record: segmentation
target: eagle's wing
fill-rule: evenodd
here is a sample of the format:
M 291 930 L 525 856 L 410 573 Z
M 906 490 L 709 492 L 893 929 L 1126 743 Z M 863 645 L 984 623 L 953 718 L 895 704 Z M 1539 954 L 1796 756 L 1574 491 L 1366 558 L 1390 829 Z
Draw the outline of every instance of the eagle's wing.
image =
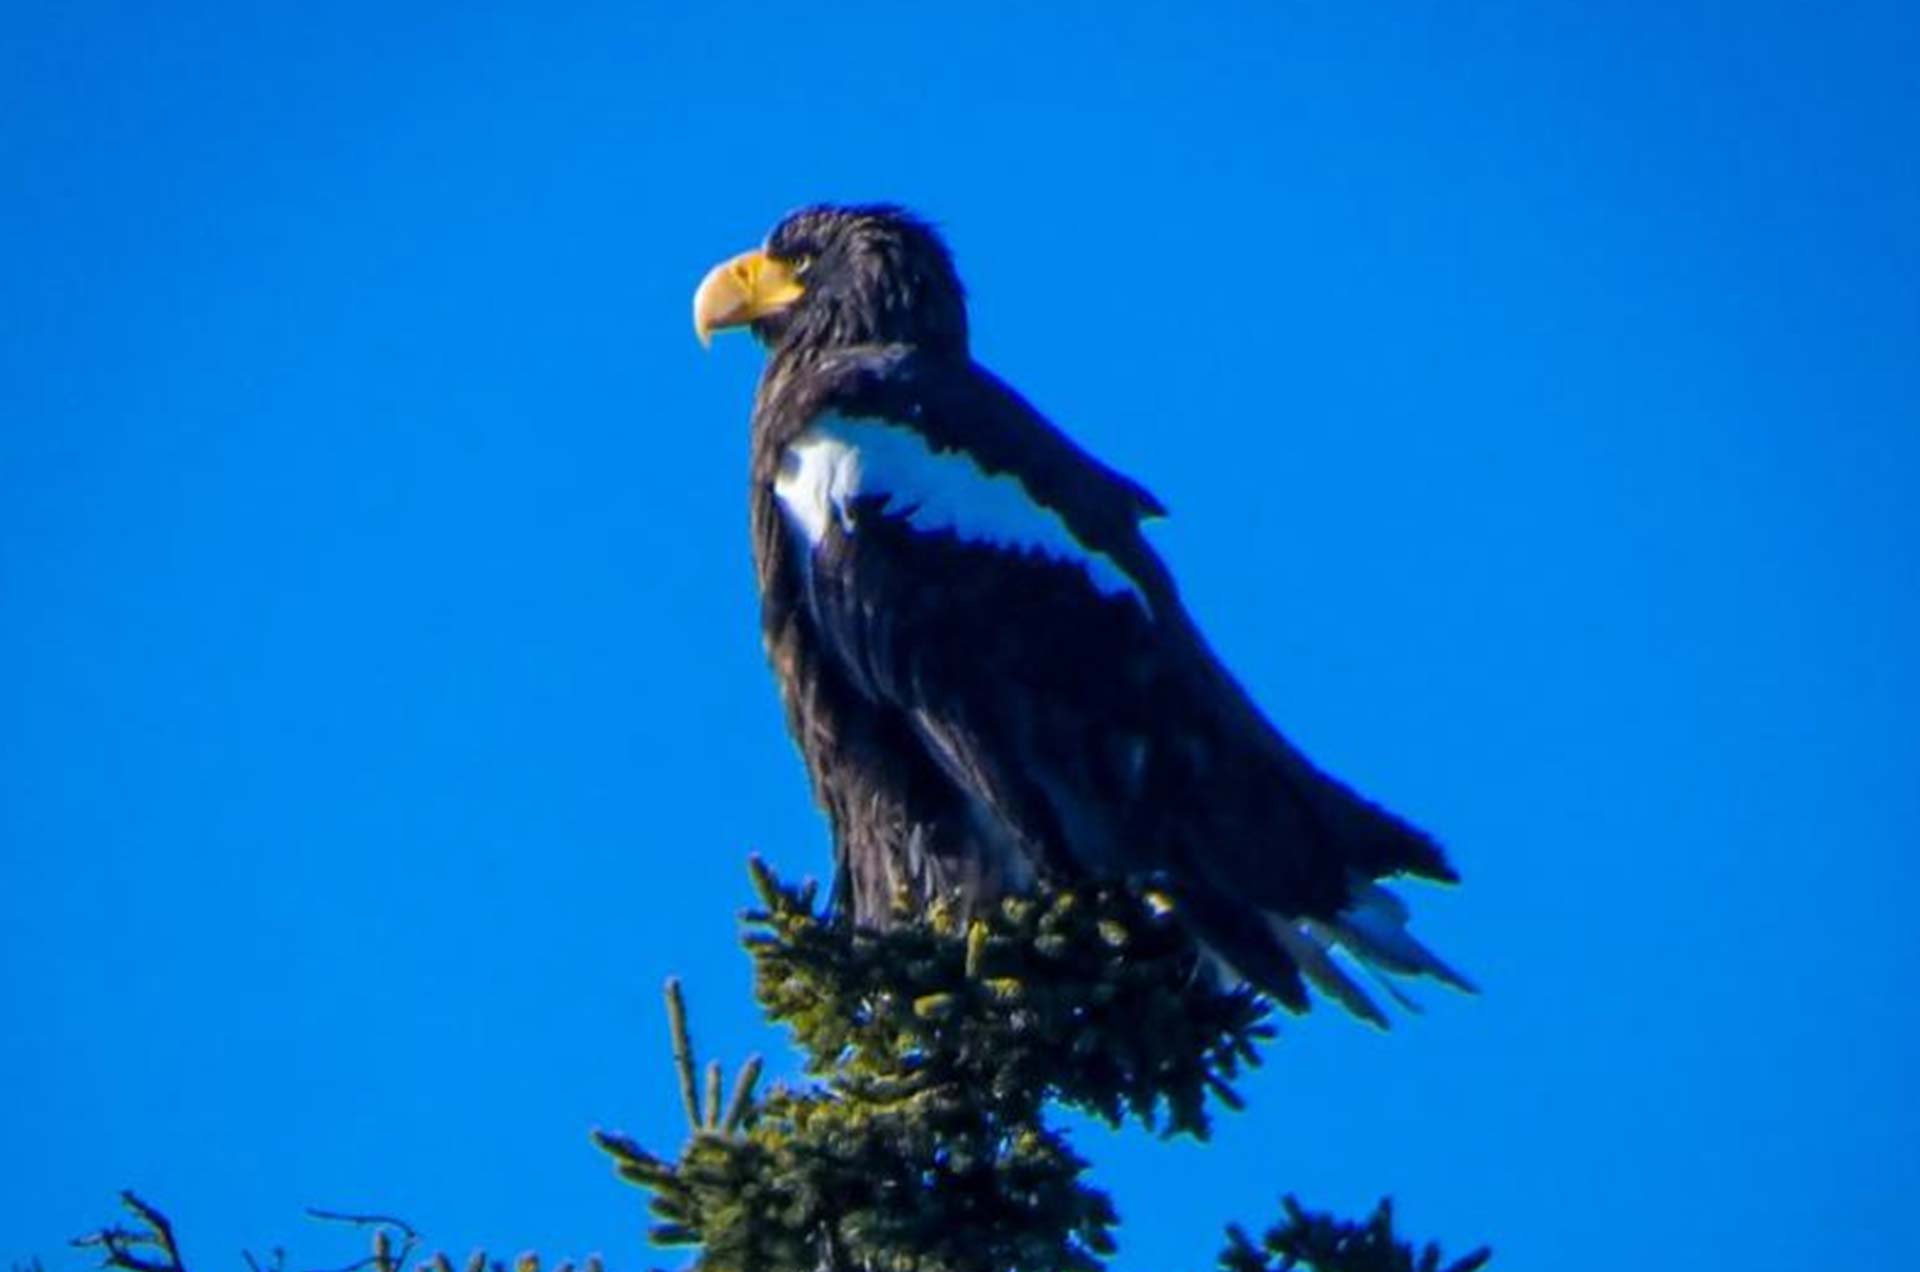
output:
M 1162 509 L 1147 491 L 1090 457 L 983 369 L 925 366 L 911 355 L 878 354 L 830 368 L 803 428 L 786 444 L 772 485 L 794 543 L 795 580 L 818 644 L 866 700 L 893 713 L 963 797 L 982 850 L 1072 875 L 1152 878 L 1177 898 L 1203 939 L 1239 971 L 1288 1002 L 1305 1003 L 1297 968 L 1371 1019 L 1380 1014 L 1328 957 L 1341 944 L 1387 971 L 1445 971 L 1403 932 L 1404 912 L 1367 937 L 1373 878 L 1405 870 L 1447 877 L 1432 841 L 1323 776 L 1271 728 L 1205 647 L 1138 525 Z
M 1068 814 L 1040 791 L 1068 763 L 1110 809 L 1130 803 L 1138 747 L 1100 747 L 1095 731 L 1120 744 L 1150 722 L 1128 718 L 1146 705 L 1141 692 L 1110 681 L 1121 668 L 1154 672 L 1153 609 L 1177 604 L 1160 565 L 1137 531 L 1140 518 L 1162 512 L 1151 494 L 1087 456 L 997 380 L 976 369 L 966 375 L 892 354 L 822 369 L 833 389 L 811 405 L 807 426 L 787 445 L 773 486 L 794 542 L 799 584 L 818 641 L 866 698 L 904 713 L 944 773 L 1042 862 L 1068 847 L 1060 822 Z M 1110 871 L 1119 863 L 1082 859 L 1081 868 Z M 1044 760 L 1034 748 L 1053 743 L 1064 752 Z

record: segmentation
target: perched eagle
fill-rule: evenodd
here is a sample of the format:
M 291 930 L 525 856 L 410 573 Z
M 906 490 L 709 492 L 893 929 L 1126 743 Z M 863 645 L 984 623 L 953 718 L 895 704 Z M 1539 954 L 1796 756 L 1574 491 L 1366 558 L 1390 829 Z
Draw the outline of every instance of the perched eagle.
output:
M 1297 1011 L 1308 1005 L 1303 978 L 1376 1024 L 1387 1020 L 1349 972 L 1361 968 L 1399 997 L 1390 977 L 1426 975 L 1467 990 L 1471 986 L 1407 932 L 1407 906 L 1377 881 L 1403 873 L 1450 883 L 1458 878 L 1433 839 L 1316 768 L 1272 726 L 1208 648 L 1140 524 L 1165 512 L 1151 493 L 1087 453 L 970 356 L 964 292 L 945 244 L 928 224 L 894 206 L 814 206 L 784 218 L 761 247 L 716 266 L 694 296 L 696 334 L 746 325 L 769 350 L 751 424 L 751 529 L 766 645 L 793 732 L 834 831 L 838 904 L 862 924 L 885 924 L 898 894 L 979 904 L 1046 879 L 1117 879 L 1164 895 L 1214 960 Z

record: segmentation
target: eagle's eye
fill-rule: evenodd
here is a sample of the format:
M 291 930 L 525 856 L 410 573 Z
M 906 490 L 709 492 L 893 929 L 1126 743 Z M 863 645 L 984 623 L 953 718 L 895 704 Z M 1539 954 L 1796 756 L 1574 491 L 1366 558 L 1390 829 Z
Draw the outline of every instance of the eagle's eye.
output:
M 806 274 L 816 260 L 818 253 L 811 245 L 797 242 L 768 244 L 767 254 L 781 265 L 790 276 L 796 279 Z

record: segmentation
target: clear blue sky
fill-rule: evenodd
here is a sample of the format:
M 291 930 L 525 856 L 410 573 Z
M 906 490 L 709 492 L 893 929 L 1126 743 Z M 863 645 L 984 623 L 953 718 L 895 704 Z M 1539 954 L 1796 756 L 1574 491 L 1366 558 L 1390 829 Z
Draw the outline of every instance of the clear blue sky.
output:
M 1411 1232 L 1499 1246 L 1512 1268 L 1896 1266 L 1912 1255 L 1920 1163 L 1920 1030 L 1913 1007 L 1920 682 L 1920 12 L 1911 5 L 1244 4 L 977 8 L 946 18 L 900 1 L 866 5 L 13 5 L 0 30 L 0 1256 L 79 1266 L 63 1239 L 106 1220 L 129 1184 L 171 1208 L 201 1272 L 285 1241 L 302 1267 L 346 1262 L 359 1248 L 300 1219 L 304 1204 L 396 1210 L 440 1242 L 649 1264 L 640 1205 L 585 1141 L 595 1124 L 679 1143 L 657 986 L 684 974 L 704 1049 L 788 1057 L 754 1014 L 733 927 L 749 849 L 798 874 L 827 857 L 760 658 L 745 532 L 746 413 L 760 354 L 743 338 L 700 353 L 687 318 L 697 277 L 806 200 L 895 198 L 946 225 L 973 293 L 979 355 L 1175 511 L 1156 534 L 1214 639 L 1267 709 L 1322 761 L 1444 836 L 1469 882 L 1417 897 L 1422 933 L 1487 987 L 1380 1037 L 1326 1010 L 1296 1024 L 1211 1147 L 1084 1134 L 1126 1217 L 1121 1272 L 1206 1267 L 1225 1220 L 1264 1218 L 1283 1189 L 1352 1212 L 1392 1190 Z

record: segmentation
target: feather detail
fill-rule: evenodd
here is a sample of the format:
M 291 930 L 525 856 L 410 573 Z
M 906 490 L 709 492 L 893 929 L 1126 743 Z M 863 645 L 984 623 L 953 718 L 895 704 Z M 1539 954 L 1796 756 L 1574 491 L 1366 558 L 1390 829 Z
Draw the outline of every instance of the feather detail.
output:
M 1356 886 L 1355 899 L 1327 928 L 1327 935 L 1371 968 L 1401 976 L 1427 975 L 1466 993 L 1478 993 L 1473 982 L 1446 963 L 1406 930 L 1410 914 L 1405 902 L 1390 890 L 1372 882 Z
M 1149 609 L 1143 589 L 1115 560 L 1081 541 L 1058 511 L 1036 500 L 1015 474 L 985 471 L 965 450 L 936 448 L 912 424 L 872 418 L 855 418 L 831 413 L 820 416 L 785 451 L 773 491 L 793 523 L 812 548 L 818 546 L 834 523 L 850 534 L 855 528 L 852 506 L 857 499 L 870 499 L 924 533 L 951 533 L 964 540 L 1078 565 L 1095 588 L 1107 596 L 1130 596 Z
M 1405 930 L 1411 914 L 1402 898 L 1371 881 L 1355 881 L 1353 902 L 1333 920 L 1268 915 L 1268 925 L 1275 939 L 1312 985 L 1362 1018 L 1384 1029 L 1391 1022 L 1351 973 L 1360 971 L 1403 1009 L 1419 1015 L 1423 1007 L 1397 984 L 1395 978 L 1428 975 L 1466 993 L 1478 992 L 1473 983 L 1434 954 Z
M 1390 1020 L 1378 1006 L 1330 956 L 1331 944 L 1310 929 L 1280 917 L 1270 915 L 1269 924 L 1275 938 L 1299 967 L 1309 982 L 1344 1006 L 1355 1015 L 1383 1029 L 1390 1028 Z

